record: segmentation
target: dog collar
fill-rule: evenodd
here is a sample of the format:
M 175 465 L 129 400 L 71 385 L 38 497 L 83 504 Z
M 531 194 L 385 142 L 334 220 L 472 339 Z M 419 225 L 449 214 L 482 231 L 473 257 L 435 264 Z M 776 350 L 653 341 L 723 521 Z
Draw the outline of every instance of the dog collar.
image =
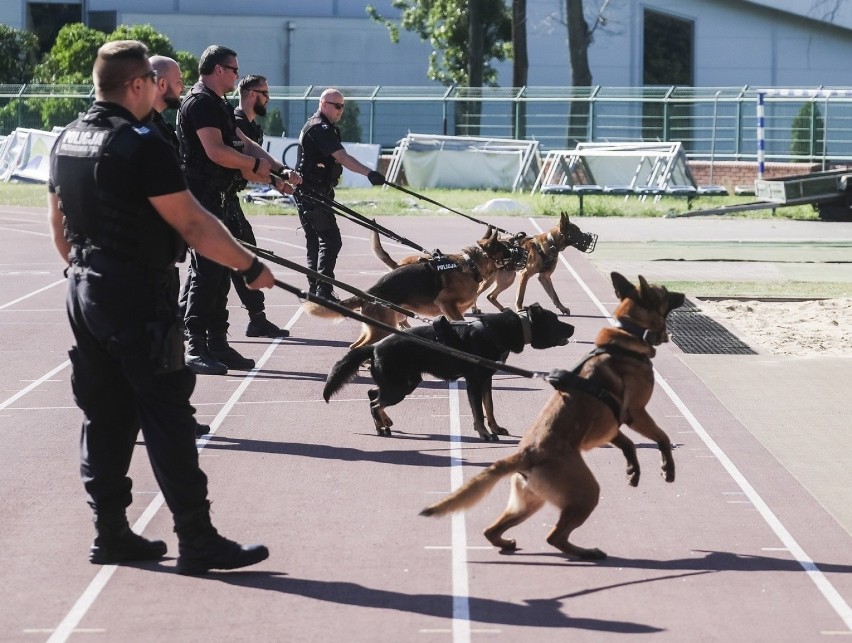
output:
M 470 255 L 466 252 L 462 252 L 461 256 L 467 266 L 472 272 L 474 277 L 477 282 L 481 282 L 482 278 L 475 263 Z
M 661 337 L 659 333 L 642 327 L 626 319 L 617 319 L 615 325 L 623 330 L 653 346 L 657 346 L 661 344 Z
M 523 341 L 525 345 L 531 344 L 531 322 L 529 318 L 529 313 L 528 309 L 523 309 L 517 313 L 520 319 L 522 327 Z

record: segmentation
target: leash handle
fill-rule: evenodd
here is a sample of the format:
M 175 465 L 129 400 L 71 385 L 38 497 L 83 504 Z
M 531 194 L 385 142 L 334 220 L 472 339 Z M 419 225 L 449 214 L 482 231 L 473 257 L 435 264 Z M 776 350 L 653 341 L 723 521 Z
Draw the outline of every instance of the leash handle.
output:
M 392 334 L 403 336 L 406 340 L 451 356 L 475 365 L 532 379 L 546 379 L 548 373 L 530 371 L 468 353 L 400 330 L 397 328 L 355 312 L 337 303 L 307 292 L 275 278 L 275 285 L 307 301 L 324 306 L 344 316 L 384 330 Z
M 512 235 L 508 231 L 496 226 L 454 209 L 430 198 L 415 192 L 398 184 L 386 180 L 385 184 L 390 186 L 400 191 L 437 206 L 464 217 L 470 220 L 480 224 L 492 227 L 496 231 L 509 235 Z

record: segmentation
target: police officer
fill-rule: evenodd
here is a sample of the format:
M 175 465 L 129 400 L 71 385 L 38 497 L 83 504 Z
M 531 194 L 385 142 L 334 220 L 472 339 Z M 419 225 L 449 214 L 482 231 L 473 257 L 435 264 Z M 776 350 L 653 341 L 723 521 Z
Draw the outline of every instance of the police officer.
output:
M 330 278 L 334 278 L 334 270 L 342 242 L 339 228 L 332 210 L 309 196 L 314 194 L 333 199 L 334 191 L 344 168 L 366 176 L 372 185 L 383 185 L 386 179 L 379 171 L 372 170 L 347 153 L 341 142 L 340 130 L 336 125 L 342 117 L 345 107 L 344 98 L 338 90 L 331 88 L 322 91 L 317 112 L 308 119 L 300 134 L 300 156 L 298 170 L 304 182 L 295 194 L 300 220 L 306 237 L 307 267 Z M 308 278 L 310 292 L 334 301 L 339 301 L 329 284 Z
M 228 194 L 240 176 L 257 182 L 270 182 L 270 169 L 283 171 L 284 167 L 251 141 L 237 135 L 232 106 L 224 99 L 225 94 L 233 90 L 239 71 L 236 52 L 226 47 L 211 44 L 202 54 L 199 61 L 200 81 L 191 88 L 181 105 L 178 117 L 178 134 L 187 182 L 190 190 L 203 206 L 224 221 L 224 207 Z M 244 357 L 227 343 L 228 322 L 227 297 L 230 286 L 230 274 L 227 268 L 206 258 L 190 247 L 190 262 L 181 298 L 185 308 L 185 326 L 188 339 L 187 366 L 198 374 L 225 374 L 229 368 L 250 370 L 254 365 L 254 360 Z M 281 191 L 287 191 L 281 181 Z
M 117 564 L 127 561 L 161 559 L 166 553 L 166 543 L 147 539 L 130 530 L 125 511 L 132 501 L 129 467 L 140 426 L 157 481 L 174 519 L 179 546 L 177 572 L 198 575 L 212 569 L 232 569 L 254 564 L 269 556 L 263 545 L 242 546 L 219 535 L 210 520 L 206 476 L 200 468 L 195 443 L 193 409 L 189 402 L 196 376 L 183 364 L 183 338 L 176 325 L 177 294 L 172 274 L 175 259 L 184 251 L 184 240 L 206 256 L 242 272 L 252 288 L 271 287 L 275 281 L 269 270 L 234 240 L 225 227 L 191 197 L 172 147 L 143 121 L 150 116 L 158 79 L 148 60 L 146 45 L 136 41 L 113 41 L 100 48 L 93 68 L 96 102 L 86 114 L 69 125 L 58 138 L 50 157 L 49 218 L 53 242 L 64 261 L 69 262 L 67 310 L 75 342 L 71 350 L 73 398 L 84 414 L 81 439 L 81 474 L 94 514 L 96 533 L 89 560 L 96 564 Z
M 263 143 L 263 131 L 261 125 L 255 121 L 255 116 L 266 116 L 266 106 L 269 101 L 269 89 L 267 80 L 264 76 L 250 74 L 241 79 L 238 86 L 239 94 L 239 105 L 234 111 L 236 128 L 260 147 Z M 240 276 L 232 271 L 231 276 L 234 289 L 249 315 L 249 322 L 246 329 L 247 337 L 289 337 L 289 331 L 280 328 L 265 317 L 265 297 L 261 291 L 248 289 Z M 225 223 L 235 238 L 253 245 L 257 243 L 253 230 L 241 208 L 238 193 L 248 185 L 244 179 L 234 183 L 225 206 Z

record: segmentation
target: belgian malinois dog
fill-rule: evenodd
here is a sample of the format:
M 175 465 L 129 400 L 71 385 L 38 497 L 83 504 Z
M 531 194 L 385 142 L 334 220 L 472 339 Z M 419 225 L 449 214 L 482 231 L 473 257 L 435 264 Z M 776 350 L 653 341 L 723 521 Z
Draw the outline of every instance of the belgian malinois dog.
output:
M 400 402 L 421 383 L 424 372 L 446 380 L 465 379 L 467 394 L 474 421 L 474 428 L 483 440 L 497 440 L 499 435 L 509 435 L 508 431 L 499 425 L 494 417 L 492 386 L 493 369 L 456 358 L 422 345 L 405 340 L 405 335 L 412 334 L 493 361 L 505 361 L 510 352 L 520 353 L 527 344 L 539 349 L 565 345 L 575 329 L 571 324 L 560 321 L 556 313 L 534 304 L 518 313 L 510 311 L 486 315 L 473 322 L 451 322 L 442 316 L 433 323 L 406 330 L 405 334 L 388 337 L 376 344 L 353 349 L 332 367 L 323 391 L 326 402 L 352 378 L 363 363 L 368 362 L 372 377 L 378 388 L 369 389 L 370 409 L 378 434 L 390 436 L 393 423 L 384 409 Z
M 662 456 L 662 471 L 667 483 L 676 479 L 670 439 L 645 409 L 655 386 L 651 360 L 659 344 L 668 341 L 666 318 L 669 312 L 683 304 L 685 295 L 668 291 L 664 286 L 650 285 L 640 275 L 638 288 L 614 271 L 610 277 L 620 302 L 613 315 L 617 326 L 601 329 L 595 339 L 595 349 L 573 371 L 553 370 L 548 379 L 557 389 L 521 440 L 515 453 L 494 463 L 448 496 L 422 511 L 422 516 L 440 515 L 469 508 L 483 498 L 502 477 L 512 474 L 510 497 L 505 512 L 483 533 L 491 543 L 505 551 L 516 550 L 516 541 L 503 538 L 504 531 L 526 520 L 546 502 L 554 504 L 561 512 L 546 541 L 567 555 L 588 559 L 602 559 L 607 556 L 601 549 L 580 547 L 569 542 L 570 534 L 585 522 L 598 503 L 600 488 L 582 456 L 582 452 L 610 442 L 621 449 L 628 461 L 627 472 L 629 485 L 637 486 L 639 478 L 639 466 L 633 442 L 619 430 L 622 423 L 658 444 Z
M 542 286 L 555 306 L 565 315 L 570 315 L 570 309 L 562 304 L 553 285 L 551 277 L 557 266 L 559 254 L 568 247 L 574 247 L 583 252 L 593 252 L 597 239 L 597 235 L 582 232 L 579 227 L 569 221 L 569 216 L 563 212 L 557 225 L 548 231 L 534 236 L 524 236 L 501 240 L 517 245 L 521 252 L 520 260 L 515 259 L 514 265 L 507 266 L 495 272 L 491 279 L 481 282 L 478 294 L 485 292 L 493 284 L 491 291 L 485 296 L 499 311 L 504 309 L 497 299 L 498 295 L 509 288 L 515 280 L 516 273 L 520 273 L 515 303 L 515 307 L 519 310 L 523 305 L 527 283 L 536 274 Z
M 365 292 L 425 316 L 434 317 L 442 315 L 451 320 L 460 321 L 476 299 L 476 292 L 480 282 L 490 277 L 509 256 L 509 250 L 495 232 L 472 246 L 464 248 L 459 254 L 437 256 L 428 261 L 417 262 L 400 266 L 383 276 Z M 405 319 L 404 315 L 379 304 L 369 302 L 358 296 L 342 300 L 339 304 L 351 310 L 360 309 L 361 314 L 393 326 L 399 326 Z M 349 348 L 355 348 L 376 342 L 388 335 L 388 331 L 363 323 L 361 335 Z M 340 313 L 308 301 L 303 306 L 308 313 L 318 317 L 331 318 L 342 317 Z

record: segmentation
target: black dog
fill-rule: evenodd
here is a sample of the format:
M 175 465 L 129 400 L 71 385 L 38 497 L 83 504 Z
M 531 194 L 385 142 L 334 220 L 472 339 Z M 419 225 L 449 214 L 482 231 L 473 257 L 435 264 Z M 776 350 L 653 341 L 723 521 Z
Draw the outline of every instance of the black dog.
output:
M 465 378 L 468 397 L 474 420 L 474 428 L 484 440 L 497 440 L 499 434 L 508 435 L 508 431 L 497 424 L 493 414 L 492 383 L 494 370 L 452 357 L 422 345 L 407 341 L 403 335 L 392 335 L 375 344 L 352 349 L 346 356 L 335 364 L 328 376 L 323 395 L 326 402 L 353 378 L 361 364 L 370 360 L 371 375 L 379 388 L 368 390 L 372 415 L 379 435 L 390 435 L 391 421 L 383 409 L 400 402 L 418 386 L 425 372 L 445 380 Z M 508 309 L 500 313 L 484 315 L 476 322 L 451 322 L 441 316 L 433 324 L 412 328 L 406 332 L 494 361 L 504 361 L 510 352 L 520 353 L 526 343 L 540 349 L 566 344 L 575 329 L 572 325 L 559 320 L 555 313 L 534 304 L 517 313 Z M 485 428 L 486 416 L 491 433 Z

